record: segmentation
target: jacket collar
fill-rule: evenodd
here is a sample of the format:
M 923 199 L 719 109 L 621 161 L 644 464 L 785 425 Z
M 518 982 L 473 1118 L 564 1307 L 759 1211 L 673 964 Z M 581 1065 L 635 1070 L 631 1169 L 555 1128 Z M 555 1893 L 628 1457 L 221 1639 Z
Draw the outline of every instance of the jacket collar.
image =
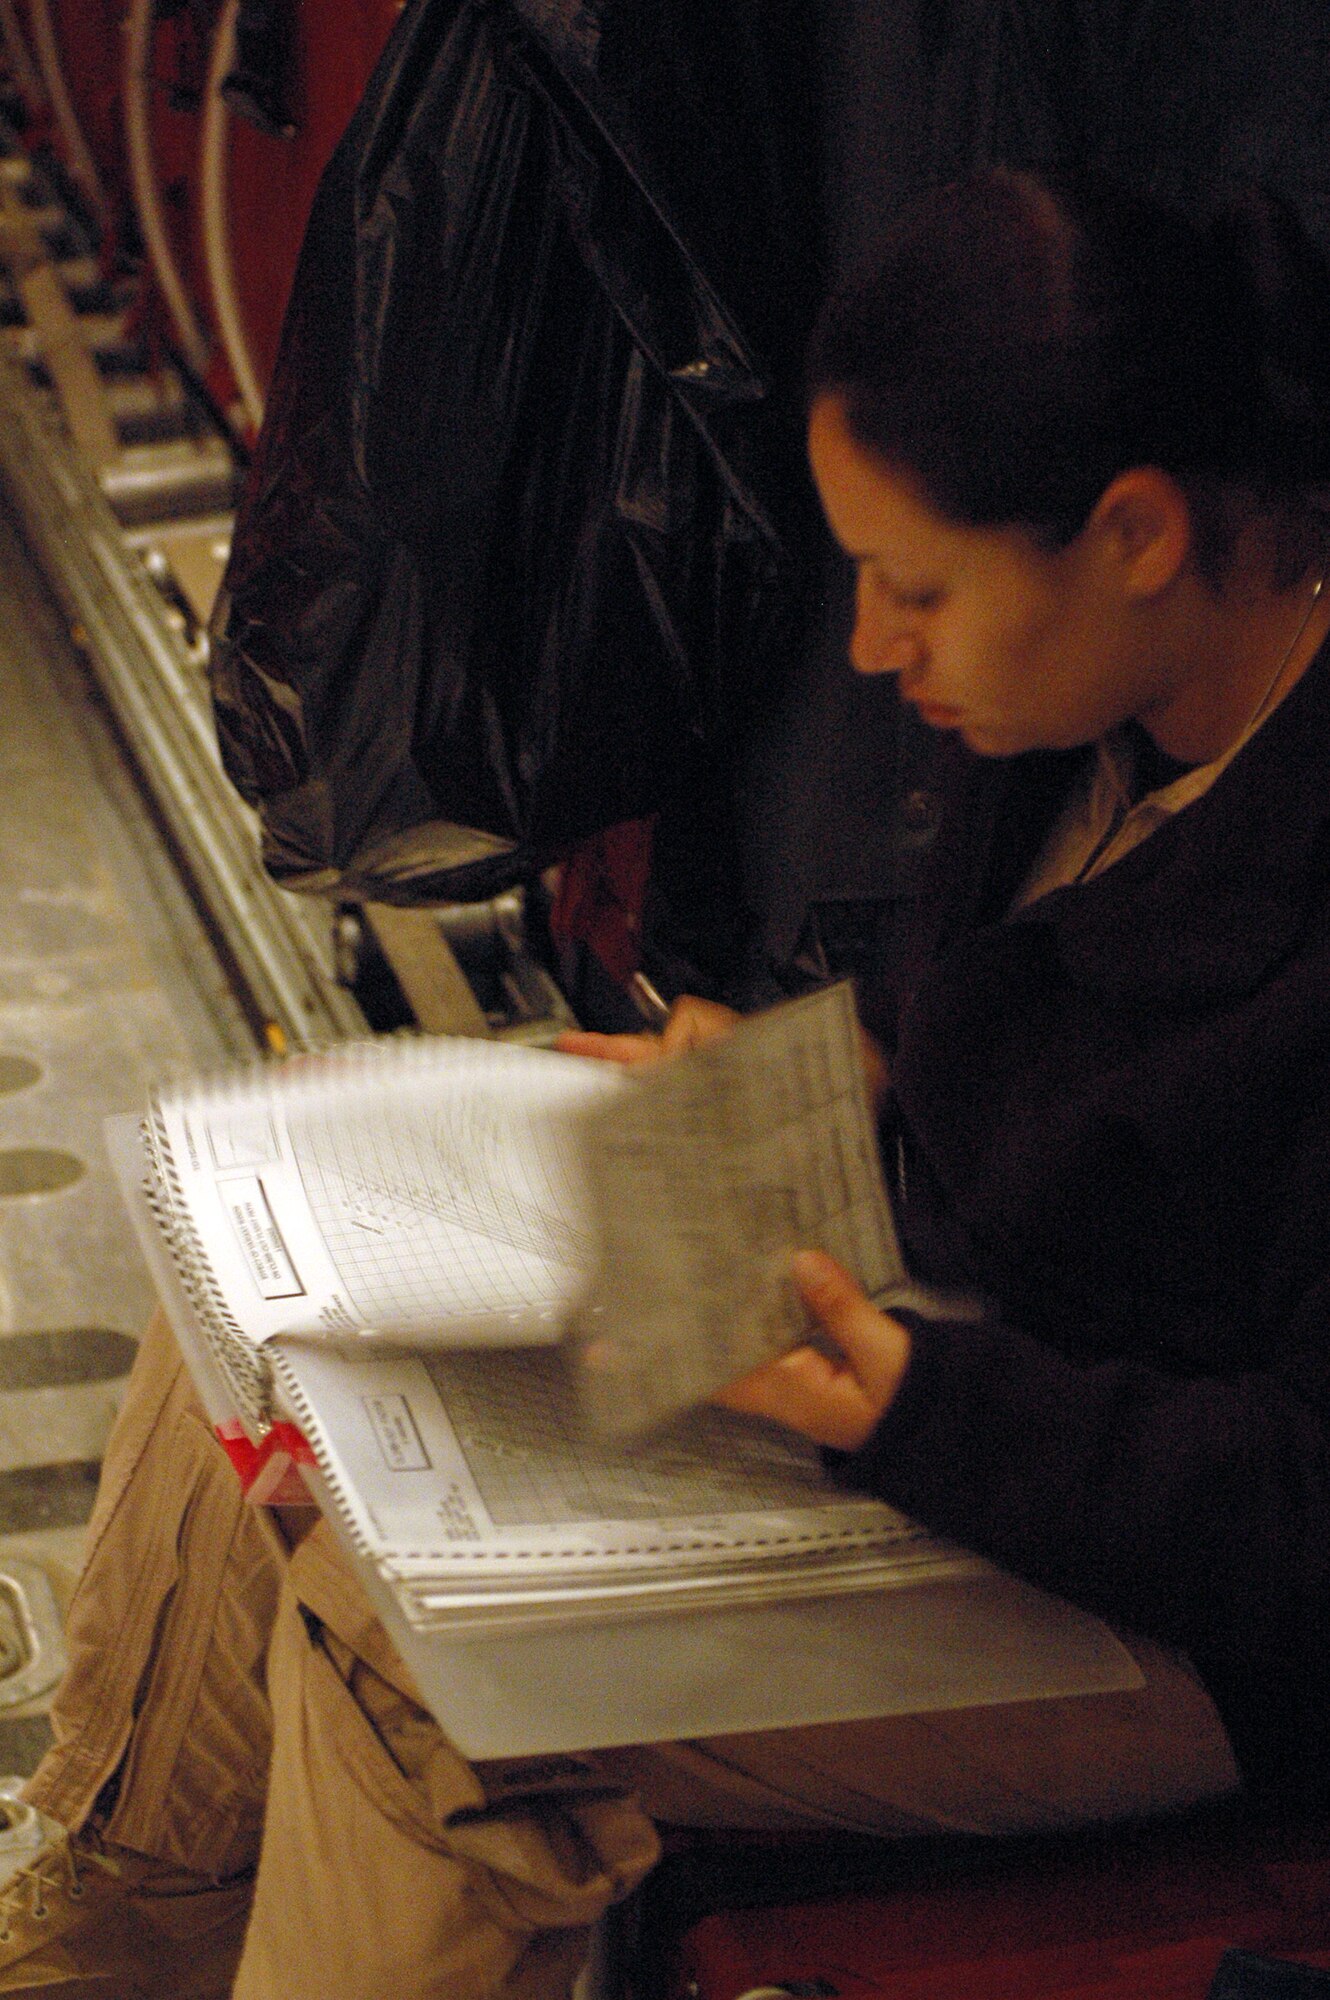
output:
M 1197 1002 L 1252 990 L 1305 925 L 1309 903 L 1330 869 L 1330 658 L 1325 648 L 1289 694 L 1202 794 L 1124 858 L 1090 883 L 1051 893 L 1015 920 L 1054 926 L 1063 967 L 1075 981 L 1105 993 L 1162 1003 Z

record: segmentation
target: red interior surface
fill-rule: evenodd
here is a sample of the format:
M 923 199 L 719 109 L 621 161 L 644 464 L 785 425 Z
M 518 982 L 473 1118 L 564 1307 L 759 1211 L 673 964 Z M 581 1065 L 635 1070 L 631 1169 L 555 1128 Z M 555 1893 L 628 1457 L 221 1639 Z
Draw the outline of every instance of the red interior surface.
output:
M 1330 1969 L 1330 1826 L 1233 1833 L 1164 1827 L 1116 1837 L 1097 1851 L 997 1866 L 976 1877 L 774 1907 L 721 1911 L 696 1923 L 683 1940 L 672 1993 L 702 2000 L 735 2000 L 755 1988 L 819 1981 L 818 1992 L 851 2000 L 1111 2000 L 1204 2000 L 1224 1951 L 1236 1945 Z

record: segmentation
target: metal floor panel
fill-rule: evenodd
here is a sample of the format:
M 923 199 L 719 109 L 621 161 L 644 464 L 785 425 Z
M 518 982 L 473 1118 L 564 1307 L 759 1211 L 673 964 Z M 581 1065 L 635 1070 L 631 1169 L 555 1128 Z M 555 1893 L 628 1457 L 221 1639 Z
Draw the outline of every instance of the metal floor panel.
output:
M 121 756 L 89 678 L 7 519 L 0 515 L 0 1351 L 0 1558 L 40 1561 L 63 1603 L 76 1576 L 97 1467 L 135 1340 L 151 1308 L 151 1290 L 104 1159 L 100 1126 L 109 1113 L 140 1110 L 152 1081 L 254 1053 L 254 1036 Z M 0 1676 L 0 1768 L 29 1766 L 42 1748 L 41 1700 L 6 1709 Z

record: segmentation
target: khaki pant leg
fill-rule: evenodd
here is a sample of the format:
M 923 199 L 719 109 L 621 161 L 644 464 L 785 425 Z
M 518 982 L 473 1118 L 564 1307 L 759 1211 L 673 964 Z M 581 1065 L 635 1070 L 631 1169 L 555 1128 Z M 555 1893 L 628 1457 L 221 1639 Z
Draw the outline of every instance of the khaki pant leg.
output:
M 590 1925 L 645 1874 L 659 1851 L 654 1829 L 633 1801 L 608 1793 L 489 1801 L 482 1783 L 419 1704 L 381 1629 L 372 1637 L 354 1586 L 322 1531 L 315 1531 L 315 1560 L 297 1558 L 280 1609 L 269 1669 L 276 1729 L 271 1792 L 251 1921 L 234 2000 L 385 2000 L 566 2000 L 587 1950 Z M 354 1619 L 357 1651 L 296 1598 L 297 1574 L 306 1595 L 323 1595 L 325 1609 Z M 392 1679 L 364 1663 L 367 1650 Z
M 946 1832 L 995 1836 L 1062 1830 L 1166 1814 L 1234 1795 L 1241 1784 L 1231 1747 L 1214 1706 L 1186 1663 L 1162 1648 L 1133 1636 L 1128 1642 L 1145 1679 L 1141 1689 L 740 1735 L 600 1753 L 601 1772 L 635 1788 L 647 1809 L 664 1823 L 789 1831 L 827 1828 L 895 1837 Z
M 575 1789 L 557 1798 L 513 1795 L 511 1768 L 467 1766 L 426 1711 L 325 1524 L 295 1552 L 267 1681 L 264 1662 L 284 1562 L 239 1487 L 194 1397 L 161 1316 L 148 1329 L 106 1457 L 85 1573 L 69 1617 L 70 1666 L 53 1709 L 56 1742 L 27 1790 L 35 1802 L 74 1828 L 95 1809 L 109 1839 L 189 1870 L 224 1877 L 254 1862 L 276 1709 L 277 1753 L 256 1903 L 236 2000 L 381 2000 L 563 1999 L 582 1955 L 588 1926 L 651 1867 L 656 1836 L 632 1790 L 660 1817 L 693 1824 L 860 1827 L 889 1834 L 958 1829 L 1000 1833 L 1161 1810 L 1234 1789 L 1232 1758 L 1208 1700 L 1177 1664 L 1144 1648 L 1145 1696 L 1108 1696 L 668 1746 L 581 1759 Z
M 90 1529 L 87 1561 L 66 1622 L 69 1665 L 51 1708 L 55 1742 L 25 1790 L 30 1800 L 75 1831 L 94 1813 L 109 1839 L 184 1869 L 222 1879 L 254 1865 L 257 1858 L 271 1731 L 264 1665 L 282 1567 L 275 1543 L 250 1506 L 192 1390 L 173 1337 L 160 1311 L 146 1330 L 107 1449 Z

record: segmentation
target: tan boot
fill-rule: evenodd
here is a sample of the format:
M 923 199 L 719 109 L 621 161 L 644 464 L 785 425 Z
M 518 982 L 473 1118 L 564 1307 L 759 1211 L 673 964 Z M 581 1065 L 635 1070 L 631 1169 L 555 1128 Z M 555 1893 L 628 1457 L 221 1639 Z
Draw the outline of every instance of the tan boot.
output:
M 217 1888 L 88 1839 L 75 1838 L 38 1809 L 0 1791 L 0 1995 L 43 1995 L 45 2000 L 89 2000 L 224 2000 L 231 1990 L 247 1923 L 251 1888 L 249 1881 Z

